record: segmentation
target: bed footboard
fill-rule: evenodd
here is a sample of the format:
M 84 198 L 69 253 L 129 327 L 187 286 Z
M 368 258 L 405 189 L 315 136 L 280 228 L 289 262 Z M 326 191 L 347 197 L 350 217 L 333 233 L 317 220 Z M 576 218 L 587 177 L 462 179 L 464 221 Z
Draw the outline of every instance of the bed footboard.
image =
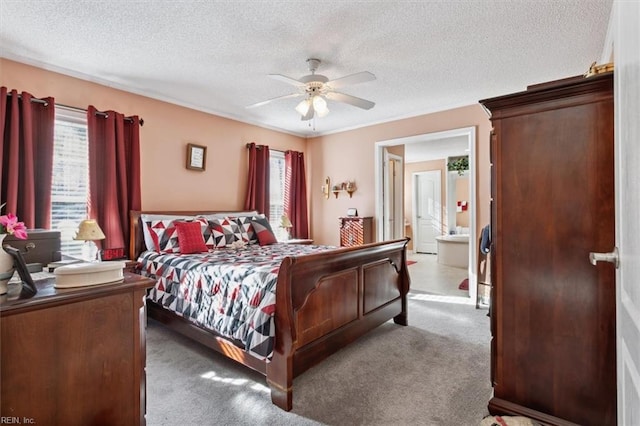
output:
M 273 358 L 267 365 L 267 380 L 271 390 L 273 403 L 288 411 L 292 408 L 292 382 L 295 377 L 369 331 L 392 318 L 398 324 L 407 325 L 407 296 L 410 282 L 406 264 L 406 247 L 408 239 L 377 243 L 309 256 L 286 258 L 280 268 L 276 291 L 276 301 L 275 326 L 276 334 Z
M 273 403 L 286 410 L 292 409 L 292 382 L 295 377 L 372 329 L 393 318 L 396 323 L 407 326 L 407 295 L 410 283 L 406 263 L 406 246 L 409 240 L 403 239 L 329 251 L 317 254 L 286 258 L 280 266 L 276 288 L 275 333 L 275 346 L 272 358 L 269 362 L 252 357 L 230 340 L 201 328 L 153 303 L 148 303 L 148 314 L 172 329 L 213 349 L 230 358 L 266 375 L 271 391 Z M 136 260 L 144 247 L 143 229 L 140 222 L 142 214 L 179 215 L 195 215 L 217 213 L 214 211 L 130 211 L 130 258 Z

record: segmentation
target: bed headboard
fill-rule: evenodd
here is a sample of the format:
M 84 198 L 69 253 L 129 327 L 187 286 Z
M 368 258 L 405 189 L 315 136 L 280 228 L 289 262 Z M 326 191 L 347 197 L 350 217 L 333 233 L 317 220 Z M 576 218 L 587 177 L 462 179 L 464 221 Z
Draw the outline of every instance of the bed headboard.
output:
M 129 227 L 130 232 L 129 253 L 129 259 L 133 260 L 137 260 L 139 256 L 145 249 L 143 230 L 142 224 L 140 218 L 142 214 L 165 215 L 177 215 L 192 216 L 210 214 L 217 214 L 224 213 L 232 215 L 234 213 L 240 213 L 243 211 L 221 210 L 191 211 L 178 211 L 174 210 L 170 211 L 137 211 L 131 210 L 129 217 L 130 222 Z

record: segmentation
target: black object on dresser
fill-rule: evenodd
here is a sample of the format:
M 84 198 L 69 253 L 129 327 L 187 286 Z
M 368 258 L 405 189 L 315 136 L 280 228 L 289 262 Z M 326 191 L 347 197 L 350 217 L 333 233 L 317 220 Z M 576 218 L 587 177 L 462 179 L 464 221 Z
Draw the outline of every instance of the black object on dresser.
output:
M 61 235 L 59 231 L 55 231 L 40 229 L 29 229 L 27 232 L 28 236 L 26 240 L 19 239 L 12 235 L 7 235 L 4 240 L 4 244 L 8 244 L 20 250 L 23 255 L 24 259 L 27 264 L 38 263 L 46 266 L 48 264 L 52 262 L 61 260 Z

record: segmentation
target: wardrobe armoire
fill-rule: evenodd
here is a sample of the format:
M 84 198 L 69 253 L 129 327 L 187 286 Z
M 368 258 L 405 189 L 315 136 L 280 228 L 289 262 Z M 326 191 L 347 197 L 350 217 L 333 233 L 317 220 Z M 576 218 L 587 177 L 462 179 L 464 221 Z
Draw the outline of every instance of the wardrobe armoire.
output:
M 491 379 L 495 393 L 489 403 L 489 411 L 494 414 L 524 415 L 546 424 L 614 425 L 616 421 L 615 286 L 615 266 L 611 263 L 590 264 L 590 252 L 611 252 L 614 247 L 614 130 L 613 72 L 589 77 L 580 76 L 528 87 L 524 92 L 479 101 L 489 111 L 493 128 L 490 141 L 491 177 L 492 292 L 491 303 Z

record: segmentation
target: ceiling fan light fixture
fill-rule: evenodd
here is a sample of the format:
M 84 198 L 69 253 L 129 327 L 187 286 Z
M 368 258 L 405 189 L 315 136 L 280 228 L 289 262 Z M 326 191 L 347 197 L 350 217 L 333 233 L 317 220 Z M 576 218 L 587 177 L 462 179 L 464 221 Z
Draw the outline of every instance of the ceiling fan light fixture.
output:
M 311 100 L 309 99 L 305 99 L 298 104 L 295 109 L 299 114 L 303 116 L 307 115 L 308 111 L 311 106 Z
M 298 103 L 294 109 L 300 114 L 302 121 L 312 120 L 316 117 L 325 117 L 330 112 L 327 106 L 327 100 L 344 103 L 367 110 L 374 107 L 376 103 L 335 91 L 337 89 L 348 85 L 368 82 L 376 79 L 375 75 L 367 71 L 360 72 L 335 79 L 329 80 L 326 76 L 315 73 L 322 61 L 315 58 L 309 58 L 307 62 L 309 66 L 310 74 L 297 79 L 278 74 L 268 74 L 273 78 L 294 86 L 298 89 L 296 93 L 280 96 L 247 106 L 247 108 L 251 108 L 264 105 L 276 100 L 298 97 L 306 98 Z
M 319 117 L 323 117 L 327 115 L 329 113 L 329 109 L 327 108 L 327 104 L 324 98 L 318 95 L 317 95 L 313 97 L 313 106 Z

